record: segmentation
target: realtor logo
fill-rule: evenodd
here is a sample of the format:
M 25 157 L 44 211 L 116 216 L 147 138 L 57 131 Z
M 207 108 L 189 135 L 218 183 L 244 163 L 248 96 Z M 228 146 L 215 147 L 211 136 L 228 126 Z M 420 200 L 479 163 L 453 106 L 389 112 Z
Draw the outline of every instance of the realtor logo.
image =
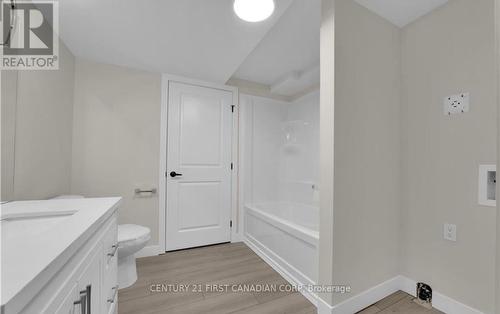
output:
M 58 2 L 54 1 L 26 1 L 0 0 L 2 3 L 1 7 L 2 11 L 1 15 L 2 39 L 1 63 L 0 68 L 3 70 L 57 70 L 58 66 L 59 41 L 57 36 L 58 28 Z

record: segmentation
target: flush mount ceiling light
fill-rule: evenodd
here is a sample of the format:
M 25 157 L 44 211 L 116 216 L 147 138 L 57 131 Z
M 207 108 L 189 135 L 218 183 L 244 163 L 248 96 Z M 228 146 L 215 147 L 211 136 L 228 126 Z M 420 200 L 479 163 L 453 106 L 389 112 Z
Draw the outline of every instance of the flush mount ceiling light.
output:
M 274 12 L 275 6 L 274 0 L 234 0 L 233 8 L 237 16 L 243 20 L 249 22 L 259 22 L 265 20 L 271 16 Z

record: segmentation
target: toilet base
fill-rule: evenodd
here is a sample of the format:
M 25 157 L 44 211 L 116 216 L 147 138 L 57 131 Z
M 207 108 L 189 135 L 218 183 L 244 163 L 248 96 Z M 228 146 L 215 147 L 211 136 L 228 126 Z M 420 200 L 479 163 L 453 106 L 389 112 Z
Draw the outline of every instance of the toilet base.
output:
M 132 255 L 118 259 L 118 283 L 120 289 L 126 288 L 132 286 L 137 280 L 136 259 L 134 253 Z

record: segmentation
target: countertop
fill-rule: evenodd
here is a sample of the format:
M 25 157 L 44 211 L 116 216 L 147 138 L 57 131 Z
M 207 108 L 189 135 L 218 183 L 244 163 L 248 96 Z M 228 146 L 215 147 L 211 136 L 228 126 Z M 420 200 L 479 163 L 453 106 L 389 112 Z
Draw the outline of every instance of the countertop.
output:
M 3 224 L 1 232 L 1 272 L 0 276 L 1 286 L 1 313 L 7 308 L 19 308 L 20 304 L 34 297 L 45 285 L 94 233 L 104 221 L 110 217 L 118 208 L 121 198 L 107 198 L 63 199 L 33 201 L 19 201 L 2 204 L 0 217 L 5 220 L 14 215 L 26 213 L 36 215 L 37 212 L 46 212 L 57 213 L 68 216 L 58 217 L 48 217 L 38 220 L 24 219 L 15 224 Z

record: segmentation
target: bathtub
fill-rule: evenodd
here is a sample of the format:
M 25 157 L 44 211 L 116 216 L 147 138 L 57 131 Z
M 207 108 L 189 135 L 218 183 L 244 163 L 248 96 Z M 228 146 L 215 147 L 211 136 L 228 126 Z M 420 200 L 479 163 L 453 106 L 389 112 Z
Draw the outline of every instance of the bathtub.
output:
M 319 208 L 302 204 L 282 202 L 274 202 L 272 203 L 263 203 L 249 204 L 245 205 L 244 234 L 247 245 L 291 283 L 297 285 L 313 285 L 317 282 L 318 274 L 318 257 L 317 250 L 319 237 L 318 226 Z M 315 296 L 305 296 L 314 302 Z

